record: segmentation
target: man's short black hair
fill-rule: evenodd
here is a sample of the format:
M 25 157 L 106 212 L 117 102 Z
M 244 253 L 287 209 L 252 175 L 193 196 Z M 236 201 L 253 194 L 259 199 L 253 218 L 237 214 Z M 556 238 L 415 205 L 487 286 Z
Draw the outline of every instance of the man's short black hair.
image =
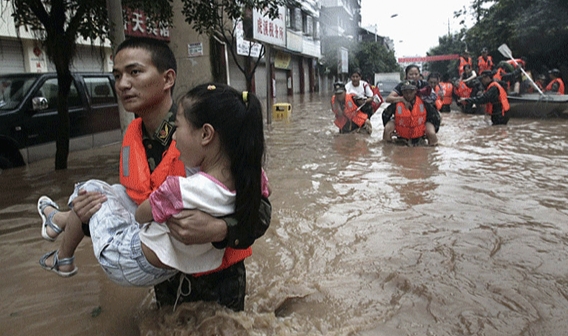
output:
M 172 68 L 177 74 L 177 64 L 176 59 L 171 49 L 165 42 L 155 39 L 143 37 L 132 37 L 123 41 L 117 48 L 115 52 L 115 55 L 122 50 L 127 48 L 138 49 L 143 49 L 147 51 L 151 54 L 152 62 L 161 73 Z

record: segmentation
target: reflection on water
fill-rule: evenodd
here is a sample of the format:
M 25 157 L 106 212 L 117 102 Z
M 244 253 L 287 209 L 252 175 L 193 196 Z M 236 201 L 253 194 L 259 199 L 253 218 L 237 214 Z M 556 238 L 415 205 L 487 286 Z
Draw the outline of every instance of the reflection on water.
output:
M 35 202 L 40 195 L 48 194 L 63 205 L 75 181 L 96 177 L 116 182 L 118 146 L 72 154 L 68 171 L 54 172 L 50 160 L 2 173 L 0 177 L 4 190 L 0 195 L 0 215 L 1 291 L 4 302 L 0 309 L 0 334 L 122 334 L 167 335 L 184 330 L 187 334 L 295 335 L 564 335 L 568 327 L 568 278 L 565 267 L 568 256 L 568 119 L 512 119 L 507 126 L 491 126 L 483 115 L 444 114 L 437 147 L 405 147 L 382 143 L 382 125 L 379 114 L 373 118 L 374 133 L 370 136 L 361 134 L 337 135 L 327 96 L 317 96 L 291 100 L 293 112 L 290 122 L 275 122 L 267 129 L 267 172 L 272 185 L 273 221 L 268 233 L 254 245 L 252 257 L 247 260 L 248 276 L 246 310 L 237 314 L 207 303 L 185 304 L 172 314 L 171 309 L 156 311 L 150 289 L 121 288 L 107 281 L 93 257 L 89 240 L 82 243 L 76 255 L 80 274 L 70 279 L 61 279 L 40 269 L 36 259 L 55 245 L 41 240 Z

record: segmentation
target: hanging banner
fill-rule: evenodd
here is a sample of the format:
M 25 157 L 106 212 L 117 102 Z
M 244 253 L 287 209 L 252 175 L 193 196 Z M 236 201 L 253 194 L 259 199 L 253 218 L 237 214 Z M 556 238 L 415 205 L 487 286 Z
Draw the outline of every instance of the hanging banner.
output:
M 443 61 L 450 60 L 459 59 L 459 54 L 451 54 L 447 55 L 437 55 L 433 56 L 417 57 L 408 57 L 398 58 L 398 63 L 407 63 L 424 62 L 428 62 Z

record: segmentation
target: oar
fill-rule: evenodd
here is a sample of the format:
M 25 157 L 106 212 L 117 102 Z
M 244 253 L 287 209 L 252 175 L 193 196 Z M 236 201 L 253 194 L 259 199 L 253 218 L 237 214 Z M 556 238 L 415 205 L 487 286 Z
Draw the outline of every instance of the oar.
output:
M 504 56 L 509 58 L 520 68 L 523 73 L 530 81 L 535 89 L 537 89 L 540 94 L 544 96 L 544 94 L 542 91 L 525 71 L 517 62 L 513 57 L 512 53 L 510 49 L 506 44 L 502 44 L 502 45 L 498 47 L 498 51 Z

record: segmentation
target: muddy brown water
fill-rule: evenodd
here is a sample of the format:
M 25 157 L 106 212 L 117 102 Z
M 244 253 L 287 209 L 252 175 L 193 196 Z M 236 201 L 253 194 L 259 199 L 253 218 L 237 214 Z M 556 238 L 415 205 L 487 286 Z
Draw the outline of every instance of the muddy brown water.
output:
M 568 324 L 568 119 L 512 119 L 507 126 L 492 127 L 483 115 L 466 115 L 455 111 L 443 115 L 438 147 L 404 147 L 381 143 L 382 124 L 378 115 L 373 119 L 374 133 L 370 136 L 359 134 L 337 135 L 326 95 L 295 97 L 290 121 L 276 121 L 266 130 L 268 154 L 266 168 L 272 186 L 273 220 L 269 231 L 253 246 L 253 256 L 247 260 L 248 280 L 245 312 L 235 313 L 209 303 L 184 304 L 172 314 L 171 308 L 156 310 L 151 289 L 119 287 L 107 279 L 96 262 L 88 238 L 80 245 L 75 258 L 80 273 L 65 280 L 38 267 L 40 255 L 57 247 L 40 237 L 40 221 L 35 208 L 38 197 L 45 194 L 64 205 L 75 182 L 95 177 L 117 183 L 118 145 L 70 154 L 68 170 L 54 172 L 52 159 L 1 172 L 0 215 L 0 335 L 441 335 L 567 335 Z

